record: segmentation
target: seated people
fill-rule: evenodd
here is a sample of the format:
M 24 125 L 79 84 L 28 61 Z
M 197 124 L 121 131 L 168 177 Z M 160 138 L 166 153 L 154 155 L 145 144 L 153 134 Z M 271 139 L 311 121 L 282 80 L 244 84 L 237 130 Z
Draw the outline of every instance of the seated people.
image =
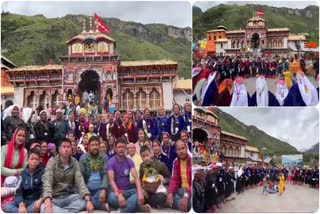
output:
M 178 158 L 174 161 L 173 166 L 173 172 L 172 177 L 169 184 L 168 193 L 166 201 L 169 207 L 172 207 L 183 212 L 189 212 L 191 205 L 191 190 L 192 186 L 191 181 L 191 172 L 192 162 L 191 158 L 188 154 L 188 149 L 186 144 L 182 140 L 178 139 L 175 144 L 175 146 Z
M 59 154 L 56 156 L 49 159 L 47 166 L 45 170 L 43 188 L 43 198 L 44 202 L 41 206 L 41 212 L 51 213 L 55 213 L 78 212 L 86 210 L 88 212 L 93 212 L 94 208 L 91 199 L 90 193 L 85 183 L 82 175 L 80 169 L 79 164 L 77 160 L 71 156 L 72 154 L 71 141 L 65 138 L 62 138 L 59 143 Z
M 123 138 L 118 138 L 115 145 L 116 149 L 116 155 L 112 157 L 109 161 L 108 166 L 108 176 L 110 185 L 112 189 L 108 197 L 108 202 L 110 206 L 116 209 L 120 207 L 120 212 L 130 213 L 138 211 L 138 205 L 140 205 L 140 210 L 146 212 L 150 212 L 150 207 L 143 205 L 144 201 L 144 197 L 142 192 L 141 183 L 136 170 L 134 164 L 132 160 L 126 157 L 126 147 L 127 141 Z M 130 172 L 135 180 L 135 188 L 133 188 L 130 182 Z
M 147 202 L 151 207 L 158 208 L 163 208 L 165 204 L 166 200 L 166 194 L 163 192 L 159 192 L 157 191 L 161 183 L 166 186 L 169 184 L 171 176 L 165 163 L 161 162 L 154 158 L 151 154 L 150 148 L 144 145 L 141 149 L 141 154 L 143 162 L 140 166 L 140 179 L 142 183 L 142 186 L 145 198 Z
M 29 151 L 28 165 L 26 167 L 20 174 L 20 176 L 22 181 L 19 187 L 16 192 L 13 202 L 7 203 L 4 207 L 4 212 L 9 213 L 36 213 L 40 212 L 40 207 L 42 203 L 42 197 L 41 199 L 43 185 L 42 178 L 44 174 L 44 169 L 40 162 L 40 153 L 38 149 L 34 148 Z
M 108 187 L 108 178 L 105 172 L 107 168 L 107 159 L 106 154 L 100 153 L 99 150 L 100 142 L 98 136 L 92 136 L 89 140 L 88 147 L 89 151 L 81 156 L 79 163 L 81 172 L 83 176 L 85 182 L 91 195 L 92 201 L 95 209 L 106 210 L 104 211 L 109 211 L 108 206 L 106 203 L 106 199 Z

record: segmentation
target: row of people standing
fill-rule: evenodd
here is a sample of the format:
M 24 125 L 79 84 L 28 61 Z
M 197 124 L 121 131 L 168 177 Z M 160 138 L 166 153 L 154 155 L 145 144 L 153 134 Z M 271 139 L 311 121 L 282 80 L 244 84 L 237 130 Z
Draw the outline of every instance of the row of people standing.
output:
M 173 107 L 173 112 L 171 116 L 166 115 L 163 106 L 158 108 L 157 116 L 152 117 L 150 109 L 145 109 L 143 113 L 138 110 L 135 115 L 131 112 L 126 112 L 122 117 L 120 112 L 118 111 L 114 114 L 110 113 L 105 115 L 98 115 L 95 117 L 89 116 L 85 109 L 81 109 L 78 116 L 76 111 L 73 110 L 69 111 L 68 115 L 64 115 L 63 111 L 59 108 L 56 112 L 56 119 L 52 121 L 48 120 L 47 112 L 43 109 L 39 114 L 38 122 L 32 122 L 28 119 L 26 124 L 22 118 L 20 113 L 20 109 L 17 105 L 11 106 L 10 114 L 3 118 L 3 132 L 4 142 L 11 138 L 13 133 L 17 126 L 22 126 L 28 129 L 27 149 L 34 142 L 38 142 L 43 141 L 56 143 L 70 131 L 74 132 L 75 138 L 78 140 L 85 134 L 89 132 L 90 126 L 93 126 L 95 133 L 106 141 L 108 137 L 112 135 L 117 138 L 118 138 L 124 135 L 131 142 L 137 142 L 139 129 L 143 129 L 150 140 L 160 140 L 161 134 L 164 132 L 168 132 L 173 140 L 177 139 L 180 131 L 187 130 L 190 134 L 191 130 L 191 113 L 192 107 L 190 103 L 185 103 L 184 108 L 183 115 L 180 106 L 176 104 Z

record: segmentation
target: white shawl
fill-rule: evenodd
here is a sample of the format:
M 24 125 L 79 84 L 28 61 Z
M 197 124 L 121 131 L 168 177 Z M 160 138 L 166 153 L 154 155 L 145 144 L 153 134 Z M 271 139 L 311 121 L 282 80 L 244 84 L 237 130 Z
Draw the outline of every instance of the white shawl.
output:
M 230 106 L 248 106 L 248 98 L 247 91 L 244 84 L 239 84 L 235 81 L 234 80 L 233 91 L 232 98 Z
M 312 84 L 308 78 L 306 76 L 302 77 L 302 75 L 298 73 L 297 76 L 297 81 L 302 98 L 306 105 L 307 106 L 316 106 L 318 103 L 318 94 L 316 88 Z
M 257 106 L 267 106 L 269 105 L 268 100 L 268 89 L 266 79 L 263 77 L 261 76 L 256 79 L 256 100 Z

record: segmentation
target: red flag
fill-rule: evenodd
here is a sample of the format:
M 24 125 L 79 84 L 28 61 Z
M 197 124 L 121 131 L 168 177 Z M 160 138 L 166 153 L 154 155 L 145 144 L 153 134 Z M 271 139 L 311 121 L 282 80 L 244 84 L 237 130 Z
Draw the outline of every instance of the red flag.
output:
M 102 33 L 111 33 L 111 32 L 110 28 L 106 25 L 100 17 L 95 13 L 94 15 L 95 25 L 96 23 L 95 27 L 95 31 L 97 30 Z
M 263 16 L 264 16 L 264 13 L 261 9 L 257 9 L 256 12 L 257 16 L 260 16 L 258 17 Z

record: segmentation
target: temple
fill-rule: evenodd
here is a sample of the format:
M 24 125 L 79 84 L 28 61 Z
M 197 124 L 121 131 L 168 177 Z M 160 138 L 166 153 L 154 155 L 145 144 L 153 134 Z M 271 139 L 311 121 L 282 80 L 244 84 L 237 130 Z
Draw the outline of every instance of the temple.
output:
M 54 64 L 50 61 L 48 65 L 39 65 L 25 66 L 12 69 L 6 71 L 14 88 L 14 102 L 20 105 L 35 108 L 40 105 L 44 107 L 48 104 L 51 106 L 57 106 L 61 101 L 74 100 L 75 96 L 82 96 L 85 91 L 94 93 L 99 104 L 103 104 L 105 99 L 109 99 L 110 108 L 121 110 L 142 110 L 146 108 L 156 110 L 159 105 L 164 106 L 165 110 L 171 110 L 173 105 L 174 98 L 181 106 L 190 99 L 188 94 L 191 89 L 191 80 L 179 80 L 178 75 L 178 65 L 176 61 L 166 60 L 122 61 L 116 51 L 116 42 L 113 38 L 98 31 L 85 31 L 85 28 L 82 33 L 72 38 L 66 42 L 68 50 L 68 55 L 59 57 L 61 64 Z
M 205 51 L 206 56 L 220 55 L 218 56 L 233 55 L 247 55 L 252 57 L 263 56 L 271 56 L 278 55 L 287 57 L 294 56 L 304 49 L 306 40 L 305 34 L 291 34 L 289 29 L 287 27 L 279 28 L 267 28 L 266 22 L 262 17 L 254 16 L 248 20 L 244 29 L 234 30 L 229 30 L 225 27 L 221 25 L 215 29 L 206 32 L 207 44 Z
M 199 162 L 218 162 L 214 159 L 220 158 L 217 156 L 223 155 L 224 161 L 242 163 L 247 163 L 249 162 L 255 164 L 261 161 L 258 156 L 259 152 L 258 148 L 254 147 L 248 146 L 248 139 L 242 136 L 232 133 L 225 131 L 219 124 L 219 119 L 217 115 L 213 113 L 212 109 L 199 108 L 195 108 L 193 115 L 193 141 L 199 142 L 208 152 L 200 155 L 200 160 L 196 160 Z

